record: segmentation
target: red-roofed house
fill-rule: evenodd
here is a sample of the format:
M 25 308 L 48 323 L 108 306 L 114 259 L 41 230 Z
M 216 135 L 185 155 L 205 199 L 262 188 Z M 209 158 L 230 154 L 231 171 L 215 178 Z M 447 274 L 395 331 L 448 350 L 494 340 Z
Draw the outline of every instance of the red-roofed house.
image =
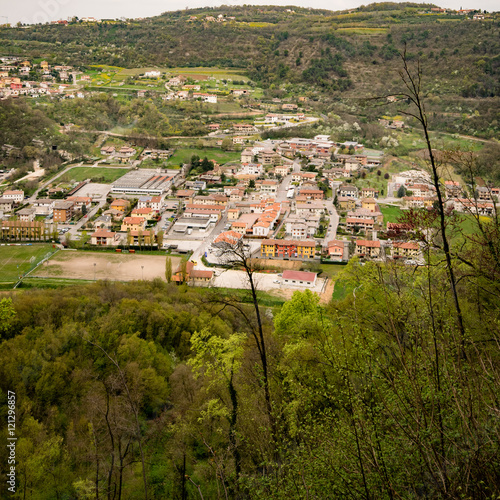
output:
M 145 229 L 146 221 L 143 217 L 125 217 L 122 222 L 121 231 L 129 231 L 127 230 L 136 231 L 143 230 Z
M 328 256 L 330 260 L 339 261 L 339 262 L 344 260 L 345 250 L 345 246 L 344 241 L 337 240 L 333 240 L 328 243 Z
M 172 281 L 178 284 L 186 283 L 190 283 L 194 285 L 199 285 L 208 284 L 212 280 L 213 276 L 213 271 L 207 270 L 198 270 L 194 269 L 194 264 L 190 260 L 184 264 L 182 262 L 172 276 Z
M 118 245 L 119 241 L 119 233 L 111 232 L 105 229 L 99 229 L 91 235 L 91 244 L 99 246 L 113 246 Z
M 406 242 L 401 242 L 395 241 L 392 245 L 392 256 L 394 259 L 403 258 L 416 258 L 420 257 L 421 253 L 419 243 L 410 241 Z
M 295 271 L 287 270 L 283 272 L 283 283 L 288 285 L 297 286 L 314 287 L 316 285 L 317 275 L 316 273 L 300 271 Z
M 131 216 L 134 217 L 141 217 L 145 219 L 145 220 L 149 220 L 153 218 L 155 214 L 152 208 L 138 208 L 133 210 L 132 211 Z
M 238 243 L 243 236 L 242 234 L 235 231 L 227 231 L 219 234 L 214 241 L 214 245 L 216 245 L 220 243 L 226 243 L 234 246 Z
M 381 244 L 379 240 L 369 241 L 371 240 L 356 240 L 355 255 L 363 257 L 369 257 L 373 258 L 380 257 L 381 253 Z

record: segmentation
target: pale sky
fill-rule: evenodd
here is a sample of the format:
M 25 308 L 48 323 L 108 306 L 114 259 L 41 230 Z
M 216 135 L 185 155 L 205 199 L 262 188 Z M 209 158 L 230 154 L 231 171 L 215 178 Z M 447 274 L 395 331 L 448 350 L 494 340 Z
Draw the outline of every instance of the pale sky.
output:
M 181 0 L 177 1 L 167 0 L 28 0 L 16 1 L 0 0 L 0 24 L 7 22 L 14 24 L 19 21 L 30 24 L 50 21 L 60 19 L 66 19 L 71 16 L 103 18 L 113 18 L 125 17 L 130 18 L 155 16 L 167 11 L 189 8 L 210 6 L 251 4 L 258 5 L 275 5 L 288 6 L 292 5 L 333 10 L 341 10 L 356 7 L 363 4 L 368 5 L 371 1 L 347 0 L 276 0 L 263 1 L 241 0 Z M 482 0 L 476 3 L 471 0 L 443 0 L 435 3 L 441 7 L 457 9 L 462 8 L 475 8 L 490 11 L 498 10 L 498 0 Z

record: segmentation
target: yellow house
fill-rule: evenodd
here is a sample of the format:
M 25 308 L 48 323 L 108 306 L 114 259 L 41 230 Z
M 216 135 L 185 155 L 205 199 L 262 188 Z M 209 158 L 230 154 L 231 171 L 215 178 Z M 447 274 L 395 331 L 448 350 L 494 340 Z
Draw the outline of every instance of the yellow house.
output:
M 371 212 L 379 212 L 378 205 L 376 199 L 372 198 L 364 198 L 361 200 L 362 206 L 362 208 L 365 209 L 369 210 Z
M 276 246 L 273 240 L 264 240 L 261 244 L 261 256 L 266 257 L 275 257 L 276 250 Z
M 48 70 L 49 66 L 50 65 L 46 62 L 48 61 L 43 61 L 41 62 L 40 63 L 40 67 L 44 70 Z
M 116 199 L 111 203 L 110 208 L 124 212 L 128 209 L 129 205 L 129 201 L 122 199 Z
M 341 210 L 347 210 L 351 211 L 355 209 L 356 205 L 356 201 L 354 198 L 348 197 L 342 197 L 338 196 L 337 201 L 338 205 Z
M 316 253 L 316 248 L 314 242 L 304 242 L 304 244 L 298 243 L 297 246 L 297 253 L 299 257 L 306 258 L 314 258 Z
M 153 218 L 155 214 L 154 213 L 152 209 L 147 207 L 145 208 L 140 208 L 132 210 L 131 217 L 135 218 L 138 217 L 146 219 L 144 220 L 149 220 Z
M 228 212 L 228 220 L 234 221 L 238 219 L 240 214 L 240 210 L 238 209 L 229 209 Z
M 141 231 L 145 229 L 146 221 L 144 218 L 140 217 L 125 217 L 122 223 L 121 230 L 122 231 Z

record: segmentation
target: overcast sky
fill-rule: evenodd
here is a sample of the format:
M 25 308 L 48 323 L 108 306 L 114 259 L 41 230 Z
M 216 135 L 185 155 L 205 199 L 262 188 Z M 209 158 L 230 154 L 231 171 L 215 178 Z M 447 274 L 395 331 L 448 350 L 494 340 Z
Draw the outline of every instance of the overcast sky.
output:
M 181 9 L 208 6 L 252 4 L 263 5 L 298 5 L 304 7 L 322 8 L 332 10 L 339 10 L 356 7 L 360 5 L 370 3 L 370 1 L 346 0 L 302 0 L 298 1 L 284 0 L 255 1 L 249 0 L 228 0 L 224 1 L 206 0 L 180 0 L 176 1 L 168 0 L 24 0 L 18 1 L 0 0 L 0 23 L 6 22 L 5 16 L 12 25 L 19 21 L 30 24 L 68 18 L 70 16 L 103 18 L 136 17 L 148 17 L 158 15 L 162 12 Z M 478 2 L 470 0 L 443 0 L 435 3 L 440 6 L 456 9 L 462 8 L 478 8 L 490 11 L 498 10 L 498 0 L 482 0 Z

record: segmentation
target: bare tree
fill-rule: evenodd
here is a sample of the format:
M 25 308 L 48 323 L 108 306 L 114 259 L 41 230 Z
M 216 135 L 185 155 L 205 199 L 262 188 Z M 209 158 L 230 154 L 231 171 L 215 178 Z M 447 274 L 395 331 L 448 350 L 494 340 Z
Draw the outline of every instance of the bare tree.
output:
M 426 112 L 423 85 L 422 71 L 419 59 L 414 69 L 409 66 L 405 48 L 401 55 L 403 67 L 400 72 L 400 76 L 405 88 L 403 92 L 399 93 L 399 96 L 406 99 L 412 109 L 410 110 L 401 110 L 401 112 L 416 119 L 422 126 L 429 156 L 429 160 L 431 169 L 432 182 L 436 191 L 437 199 L 437 208 L 439 216 L 440 232 L 442 239 L 442 244 L 445 257 L 447 270 L 457 318 L 457 323 L 461 337 L 462 351 L 462 355 L 465 355 L 464 347 L 465 339 L 465 330 L 462 312 L 457 289 L 457 281 L 452 261 L 452 255 L 446 229 L 446 216 L 443 197 L 439 180 L 438 166 L 431 143 L 429 134 L 428 121 Z
M 268 417 L 271 425 L 271 429 L 274 437 L 276 436 L 269 382 L 269 370 L 268 357 L 264 335 L 263 326 L 259 303 L 257 284 L 255 274 L 257 268 L 255 259 L 252 259 L 249 247 L 242 238 L 234 242 L 224 241 L 217 242 L 217 248 L 216 255 L 221 263 L 230 268 L 237 269 L 241 269 L 246 275 L 257 325 L 255 328 L 243 308 L 236 301 L 230 300 L 219 300 L 226 306 L 230 306 L 237 309 L 243 316 L 250 328 L 257 347 L 261 363 L 263 377 L 263 386 Z

